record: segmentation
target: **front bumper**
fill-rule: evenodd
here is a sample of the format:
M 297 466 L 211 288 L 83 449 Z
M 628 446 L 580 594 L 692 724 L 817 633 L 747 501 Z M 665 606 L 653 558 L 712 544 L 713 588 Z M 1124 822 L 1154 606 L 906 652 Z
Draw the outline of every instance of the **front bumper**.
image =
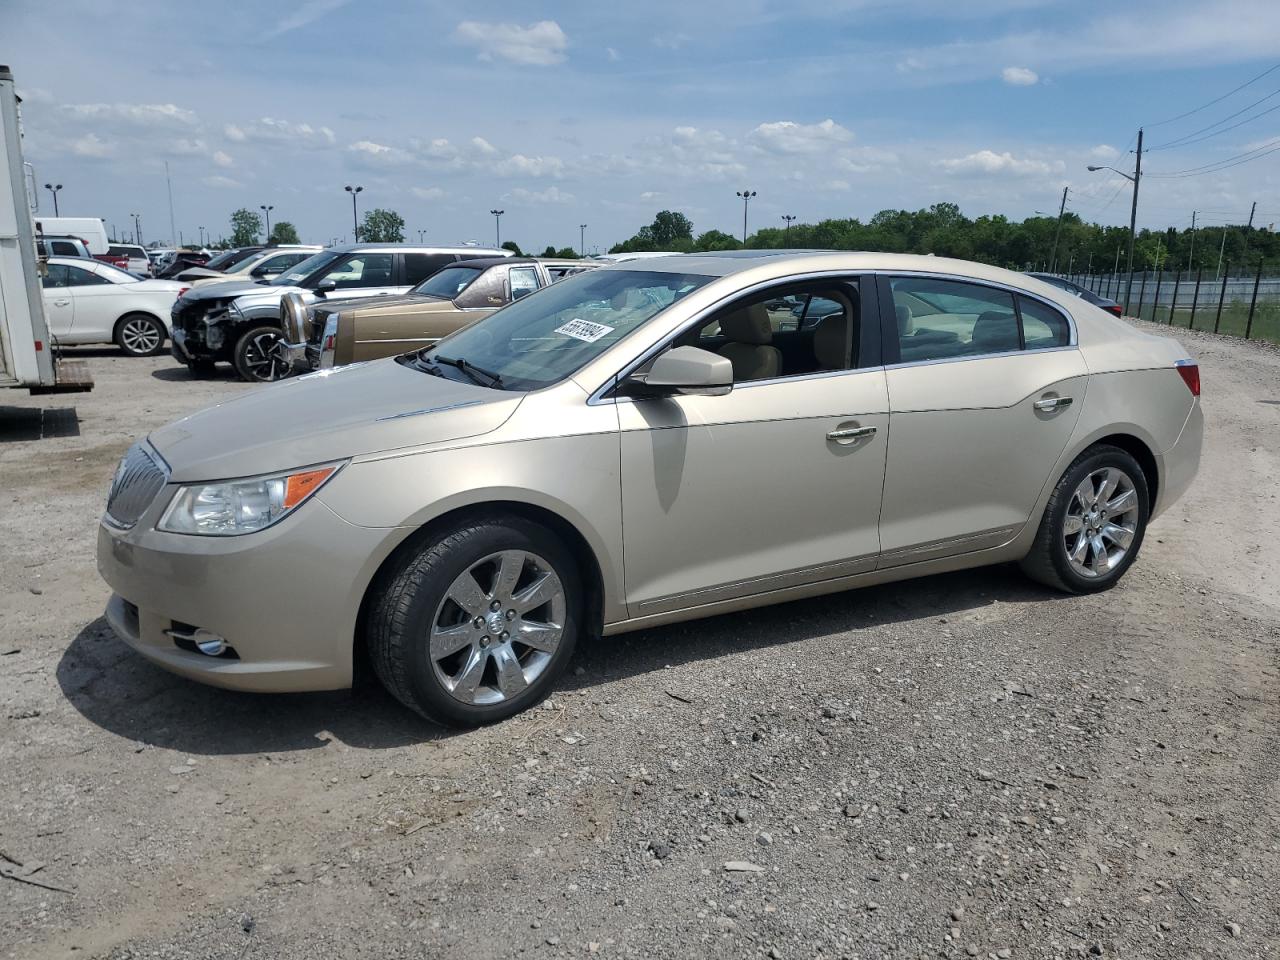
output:
M 340 689 L 351 686 L 353 649 L 357 619 L 365 588 L 395 539 L 391 530 L 350 525 L 317 500 L 310 501 L 272 528 L 239 537 L 196 537 L 156 531 L 155 521 L 175 489 L 167 485 L 133 530 L 123 530 L 100 524 L 97 553 L 99 572 L 114 592 L 106 611 L 108 621 L 120 639 L 150 661 L 177 674 L 215 686 L 248 691 L 279 692 Z M 239 659 L 209 656 L 181 644 L 164 631 L 186 632 L 195 626 L 224 637 Z

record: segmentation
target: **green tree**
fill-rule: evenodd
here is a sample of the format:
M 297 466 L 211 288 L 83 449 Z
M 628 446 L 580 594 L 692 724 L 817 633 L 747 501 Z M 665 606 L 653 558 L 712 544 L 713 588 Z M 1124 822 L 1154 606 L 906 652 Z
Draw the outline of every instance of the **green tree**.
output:
M 546 258 L 555 258 L 557 255 L 556 250 L 552 245 L 548 245 L 539 256 Z
M 359 233 L 360 242 L 379 243 L 404 243 L 404 233 L 405 221 L 397 212 L 383 208 L 376 208 L 366 212 Z
M 564 247 L 557 251 L 554 256 L 561 259 L 578 259 L 579 257 L 578 253 L 573 247 Z
M 694 250 L 693 226 L 690 220 L 682 213 L 664 210 L 657 214 L 652 224 L 641 228 L 632 238 L 611 248 L 610 253 L 673 250 L 681 253 Z
M 230 241 L 232 246 L 237 247 L 255 245 L 263 228 L 261 216 L 245 208 L 240 208 L 232 213 L 230 219 L 232 230 Z
M 287 221 L 280 221 L 274 225 L 271 233 L 268 239 L 268 243 L 285 244 L 297 244 L 301 242 L 297 231 L 294 225 Z
M 702 251 L 738 250 L 742 245 L 738 239 L 722 231 L 714 229 L 699 235 L 694 244 L 696 249 Z M 763 231 L 756 237 L 761 237 Z
M 501 248 L 506 250 L 510 250 L 516 256 L 525 256 L 517 243 L 509 240 L 502 243 Z

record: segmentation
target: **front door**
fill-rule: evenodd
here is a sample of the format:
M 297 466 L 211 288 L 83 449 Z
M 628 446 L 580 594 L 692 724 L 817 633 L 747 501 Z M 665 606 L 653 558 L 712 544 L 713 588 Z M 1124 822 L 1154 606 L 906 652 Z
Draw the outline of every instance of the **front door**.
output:
M 47 265 L 47 273 L 42 279 L 43 299 L 49 332 L 54 339 L 65 341 L 70 337 L 73 328 L 75 307 L 70 284 L 69 267 L 64 264 L 51 264 Z
M 877 528 L 889 425 L 886 384 L 871 326 L 863 325 L 858 281 L 852 278 L 770 291 L 730 305 L 672 342 L 717 350 L 734 361 L 735 385 L 730 395 L 619 400 L 626 588 L 630 616 L 638 617 L 822 581 L 874 569 L 879 549 Z M 826 303 L 822 319 L 808 323 L 794 315 L 795 302 L 809 298 Z
M 880 277 L 880 302 L 886 306 L 886 343 L 887 379 L 893 436 L 887 460 L 881 527 L 882 566 L 891 566 L 998 546 L 1012 539 L 1031 518 L 1031 512 L 1076 424 L 1087 383 L 1087 368 L 1072 340 L 1070 323 L 1063 312 L 1043 301 L 997 287 L 931 276 Z

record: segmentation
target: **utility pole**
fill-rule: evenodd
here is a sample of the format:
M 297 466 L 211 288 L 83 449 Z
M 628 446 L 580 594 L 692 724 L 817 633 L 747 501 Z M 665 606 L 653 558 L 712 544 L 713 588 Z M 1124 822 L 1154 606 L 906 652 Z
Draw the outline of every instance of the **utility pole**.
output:
M 176 234 L 171 182 L 168 162 L 165 161 L 166 182 L 168 195 L 171 233 L 171 245 Z
M 1247 226 L 1248 229 L 1252 229 L 1254 217 L 1256 212 L 1257 201 L 1254 201 L 1252 205 Z
M 1192 260 L 1194 249 L 1194 242 L 1195 236 L 1197 211 L 1193 210 L 1191 226 L 1191 231 L 1188 264 L 1187 270 L 1190 272 L 1192 264 Z
M 500 218 L 506 211 L 502 209 L 491 209 L 490 212 L 495 218 L 495 246 L 501 248 L 500 233 Z
M 1064 187 L 1060 207 L 1051 253 L 1049 271 L 1051 274 L 1056 272 L 1056 253 L 1058 246 L 1065 206 L 1068 195 L 1069 187 Z
M 270 218 L 270 211 L 274 209 L 273 205 L 260 205 L 260 207 L 264 212 L 266 220 L 266 230 L 264 243 L 269 244 L 271 235 Z
M 140 227 L 140 215 L 137 213 L 133 213 L 129 215 L 134 219 L 135 227 L 135 242 L 140 245 L 143 243 Z
M 736 191 L 736 195 L 743 199 L 744 204 L 743 223 L 743 245 L 745 248 L 747 241 L 747 232 L 748 208 L 749 200 L 757 195 L 757 191 L 745 189 L 741 191 Z
M 588 225 L 584 223 L 579 225 L 580 227 L 580 236 L 579 257 L 585 257 L 585 230 Z
M 1138 132 L 1136 152 L 1135 171 L 1132 179 L 1133 185 L 1130 230 L 1127 258 L 1128 279 L 1125 294 L 1124 309 L 1128 310 L 1131 297 L 1133 278 L 1133 262 L 1136 233 L 1136 218 L 1141 172 L 1141 162 L 1143 146 L 1143 131 L 1141 127 Z
M 1222 236 L 1220 246 L 1220 251 L 1217 269 L 1215 273 L 1215 283 L 1220 277 L 1225 246 L 1225 241 L 1227 233 L 1227 228 L 1225 224 L 1222 231 Z

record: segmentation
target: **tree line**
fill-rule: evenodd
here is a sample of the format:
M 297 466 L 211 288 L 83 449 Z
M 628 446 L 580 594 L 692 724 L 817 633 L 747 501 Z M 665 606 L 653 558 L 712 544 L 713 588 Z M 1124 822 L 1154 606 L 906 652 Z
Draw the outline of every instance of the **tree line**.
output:
M 747 237 L 746 249 L 828 249 L 931 254 L 976 261 L 1016 270 L 1045 269 L 1054 261 L 1058 273 L 1108 273 L 1125 267 L 1129 228 L 1088 223 L 1072 212 L 1064 215 L 1059 229 L 1057 216 L 1034 216 L 1018 222 L 1001 215 L 984 215 L 970 220 L 954 203 L 939 203 L 918 211 L 882 210 L 865 223 L 856 218 L 839 218 L 760 229 Z M 1220 255 L 1238 271 L 1252 273 L 1262 259 L 1264 273 L 1280 273 L 1280 235 L 1264 229 L 1230 225 L 1158 230 L 1144 228 L 1136 235 L 1134 269 L 1177 270 L 1215 269 Z M 610 248 L 610 253 L 653 251 L 693 252 L 743 249 L 742 239 L 714 229 L 696 235 L 691 220 L 680 212 L 662 211 L 631 238 Z

